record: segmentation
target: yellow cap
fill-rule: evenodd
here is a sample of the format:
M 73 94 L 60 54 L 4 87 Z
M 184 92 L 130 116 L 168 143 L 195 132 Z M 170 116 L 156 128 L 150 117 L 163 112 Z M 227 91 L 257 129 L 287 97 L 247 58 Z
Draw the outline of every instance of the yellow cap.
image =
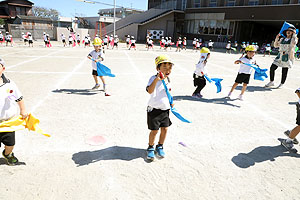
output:
M 93 45 L 96 46 L 100 46 L 102 44 L 102 40 L 99 38 L 95 38 L 93 42 Z
M 250 46 L 247 46 L 245 50 L 246 52 L 249 51 L 256 51 L 256 48 L 252 45 L 248 45 Z
M 204 47 L 202 49 L 201 47 L 200 53 L 210 53 L 210 50 L 208 48 Z
M 166 55 L 161 55 L 155 58 L 155 62 L 156 68 L 159 64 L 164 63 L 171 63 L 173 66 L 173 63 L 170 58 Z

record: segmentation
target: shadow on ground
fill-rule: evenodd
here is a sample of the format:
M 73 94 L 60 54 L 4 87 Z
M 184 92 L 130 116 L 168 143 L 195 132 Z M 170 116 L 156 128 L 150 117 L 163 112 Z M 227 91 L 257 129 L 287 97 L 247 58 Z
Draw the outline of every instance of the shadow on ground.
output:
M 260 91 L 264 92 L 265 91 L 272 91 L 273 89 L 277 89 L 275 88 L 268 88 L 261 86 L 247 86 L 247 87 L 246 91 L 249 92 L 253 92 Z M 237 86 L 236 89 L 238 90 L 242 90 L 242 86 Z
M 289 105 L 295 105 L 299 102 L 288 102 Z
M 58 90 L 54 90 L 51 92 L 58 93 L 70 94 L 83 95 L 94 95 L 98 94 L 102 92 L 104 92 L 104 90 L 100 90 L 84 89 L 60 89 Z
M 192 101 L 198 101 L 208 103 L 221 104 L 234 107 L 240 108 L 240 106 L 236 105 L 235 105 L 229 102 L 232 102 L 238 99 L 231 99 L 223 97 L 224 98 L 215 98 L 211 99 L 199 98 L 201 99 L 194 98 L 191 96 L 185 95 L 187 96 L 174 96 L 173 99 L 175 101 L 187 100 Z
M 146 158 L 145 160 L 146 155 L 146 151 L 145 149 L 141 149 L 129 147 L 112 146 L 104 149 L 93 151 L 84 151 L 73 154 L 72 159 L 78 167 L 81 166 L 86 165 L 97 162 L 103 160 L 119 160 L 130 161 L 138 158 L 142 158 L 147 162 Z
M 0 158 L 0 165 L 8 165 L 7 162 L 4 158 Z M 19 165 L 26 165 L 26 163 L 24 162 L 17 162 L 19 163 L 15 164 L 16 166 Z
M 257 163 L 260 163 L 266 161 L 275 161 L 275 158 L 285 156 L 291 157 L 300 158 L 300 154 L 297 154 L 291 153 L 285 149 L 282 145 L 278 145 L 276 146 L 261 146 L 254 149 L 251 152 L 247 153 L 240 153 L 232 158 L 232 162 L 237 166 L 241 168 L 247 168 L 253 166 Z M 284 139 L 280 138 L 277 139 L 281 142 Z

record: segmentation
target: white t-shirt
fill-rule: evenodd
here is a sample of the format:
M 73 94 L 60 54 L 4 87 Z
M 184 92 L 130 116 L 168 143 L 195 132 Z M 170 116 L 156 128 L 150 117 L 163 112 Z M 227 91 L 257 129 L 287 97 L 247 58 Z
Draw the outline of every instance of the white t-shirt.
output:
M 6 35 L 5 38 L 7 40 L 11 40 L 11 35 Z
M 104 43 L 108 43 L 108 38 L 104 38 L 103 41 Z
M 1 32 L 0 37 L 2 40 L 3 38 L 3 34 Z
M 7 120 L 19 114 L 19 109 L 17 104 L 16 101 L 20 101 L 23 98 L 21 93 L 14 82 L 5 78 L 3 80 L 4 84 L 0 85 L 0 121 L 5 120 Z M 3 78 L 1 77 L 0 77 L 1 80 Z
M 114 41 L 114 43 L 118 43 L 119 42 L 119 38 L 115 38 Z
M 33 38 L 30 34 L 28 37 L 28 40 L 32 41 L 33 39 Z
M 184 46 L 186 46 L 186 40 L 184 40 L 183 43 Z
M 136 40 L 132 39 L 131 42 L 133 44 L 135 44 Z
M 195 45 L 196 45 L 197 41 L 194 40 L 192 44 Z
M 212 47 L 213 46 L 213 42 L 209 42 L 208 45 L 208 46 Z
M 80 35 L 77 35 L 76 38 L 76 40 L 80 40 Z
M 101 49 L 99 52 L 97 52 L 94 50 L 90 52 L 88 56 L 90 56 L 94 59 L 96 60 L 102 58 L 100 57 L 104 58 L 104 55 Z M 92 66 L 93 70 L 97 70 L 97 66 L 96 62 L 92 61 Z
M 130 38 L 126 38 L 126 42 L 128 42 L 129 44 Z
M 166 42 L 165 38 L 164 40 L 163 38 L 161 41 L 162 44 L 165 44 Z
M 244 64 L 240 64 L 240 68 L 238 73 L 241 74 L 239 73 L 251 74 L 253 70 L 253 68 L 249 66 Z M 246 58 L 247 57 L 243 57 L 239 59 L 241 62 L 249 64 L 256 64 L 256 62 L 254 58 L 250 59 Z
M 269 46 L 265 47 L 266 52 L 267 51 L 270 51 L 272 49 L 270 48 L 272 47 Z
M 61 35 L 61 40 L 65 40 L 65 35 Z
M 156 109 L 166 110 L 170 109 L 170 104 L 165 90 L 163 85 L 162 81 L 158 81 L 153 92 L 150 94 L 150 98 L 148 102 L 148 106 L 149 106 Z M 150 86 L 156 77 L 156 74 L 149 79 L 149 81 L 146 87 Z M 167 86 L 169 91 L 171 90 L 171 84 L 167 81 L 169 80 L 165 79 L 165 82 Z
M 182 43 L 182 41 L 180 40 L 178 40 L 178 44 L 181 45 Z
M 200 42 L 197 42 L 196 44 L 196 48 L 197 46 L 199 49 L 200 45 Z
M 231 48 L 231 44 L 229 42 L 226 46 L 227 49 L 230 49 Z
M 25 34 L 23 34 L 22 37 L 22 39 L 27 39 Z
M 44 34 L 43 37 L 44 41 L 48 41 L 47 38 L 46 34 L 45 36 Z
M 69 35 L 69 41 L 73 42 L 71 41 L 73 41 L 73 37 L 70 37 Z

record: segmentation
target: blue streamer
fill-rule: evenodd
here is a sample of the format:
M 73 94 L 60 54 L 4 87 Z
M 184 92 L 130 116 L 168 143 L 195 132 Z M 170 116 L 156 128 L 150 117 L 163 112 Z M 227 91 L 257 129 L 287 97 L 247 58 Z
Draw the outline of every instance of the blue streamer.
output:
M 115 75 L 111 73 L 111 70 L 107 67 L 99 62 L 97 62 L 97 72 L 98 76 L 104 76 L 115 77 Z
M 212 82 L 214 82 L 217 88 L 217 93 L 221 92 L 222 89 L 221 82 L 223 79 L 217 78 L 209 78 L 208 76 L 204 74 L 204 76 L 208 82 L 209 80 L 210 84 Z
M 286 30 L 290 27 L 296 28 L 295 27 L 295 26 L 287 22 L 284 22 L 284 23 L 280 31 L 280 33 L 283 37 L 287 37 L 282 33 Z M 300 30 L 296 29 L 296 33 L 298 36 L 299 31 Z
M 173 102 L 173 98 L 169 92 L 165 82 L 166 81 L 162 80 L 163 85 L 170 103 L 171 111 L 177 118 L 183 122 L 190 123 L 192 122 L 186 119 L 178 113 L 178 111 L 173 107 L 172 106 Z
M 259 66 L 253 64 L 243 63 L 244 64 L 251 67 L 255 70 L 254 79 L 257 80 L 264 81 L 266 77 L 267 79 L 268 77 L 269 76 L 265 73 L 269 70 L 267 69 L 262 69 L 258 67 Z

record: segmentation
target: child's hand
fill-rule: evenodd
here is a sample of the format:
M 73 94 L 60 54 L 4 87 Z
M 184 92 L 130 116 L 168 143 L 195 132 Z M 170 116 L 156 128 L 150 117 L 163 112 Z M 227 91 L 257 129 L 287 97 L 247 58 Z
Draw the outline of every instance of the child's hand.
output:
M 174 106 L 174 102 L 173 104 L 171 104 L 172 109 Z
M 22 117 L 22 119 L 26 119 L 28 117 L 28 113 L 24 111 L 21 111 L 20 114 Z
M 280 32 L 276 37 L 277 40 L 281 35 Z
M 238 64 L 243 63 L 239 60 L 237 60 L 233 63 L 236 64 Z

